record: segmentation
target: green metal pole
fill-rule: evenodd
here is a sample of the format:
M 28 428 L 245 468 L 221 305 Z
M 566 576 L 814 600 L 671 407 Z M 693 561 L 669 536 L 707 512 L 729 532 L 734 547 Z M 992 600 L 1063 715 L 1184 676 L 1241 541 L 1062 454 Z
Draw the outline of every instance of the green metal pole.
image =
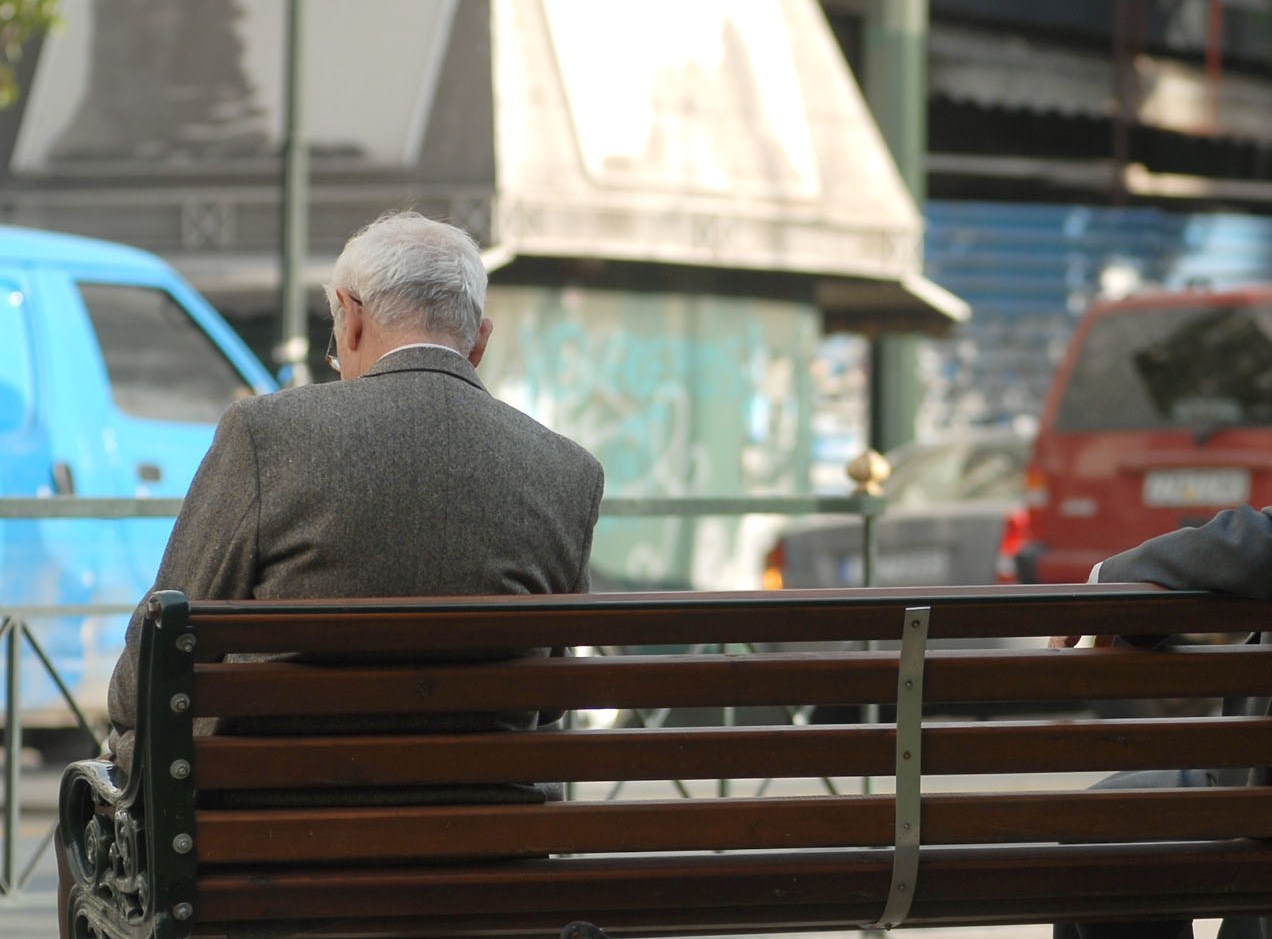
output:
M 924 162 L 927 146 L 927 85 L 926 52 L 929 0 L 868 0 L 865 22 L 865 72 L 864 93 L 904 180 L 921 211 L 926 197 Z M 875 337 L 871 347 L 870 441 L 873 448 L 883 453 L 914 438 L 921 393 L 918 371 L 918 339 L 912 335 L 886 334 Z
M 303 89 L 303 45 L 302 0 L 288 0 L 287 15 L 286 114 L 284 181 L 281 246 L 281 280 L 282 336 L 275 358 L 290 369 L 289 385 L 307 385 L 313 380 L 308 364 L 308 316 L 304 272 L 308 249 L 308 151 L 305 139 Z

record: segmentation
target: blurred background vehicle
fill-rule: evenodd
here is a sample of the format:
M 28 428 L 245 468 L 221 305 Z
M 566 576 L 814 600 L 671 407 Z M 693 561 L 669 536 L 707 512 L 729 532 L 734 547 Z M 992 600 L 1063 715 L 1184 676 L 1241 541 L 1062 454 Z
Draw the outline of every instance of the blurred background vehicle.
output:
M 1222 508 L 1244 503 L 1262 506 L 1272 502 L 1272 285 L 1220 291 L 1200 289 L 1139 294 L 1120 301 L 1095 304 L 1085 313 L 1055 377 L 1043 411 L 1026 481 L 1029 539 L 1016 554 L 1015 567 L 1023 582 L 1058 583 L 1085 581 L 1095 562 L 1175 528 L 1202 524 Z
M 275 380 L 228 323 L 170 264 L 149 252 L 113 242 L 21 227 L 0 226 L 0 469 L 0 497 L 37 500 L 33 512 L 0 519 L 0 591 L 5 625 L 21 622 L 31 640 L 22 644 L 15 689 L 0 674 L 0 692 L 19 701 L 28 744 L 52 753 L 67 744 L 74 759 L 90 755 L 97 747 L 78 730 L 76 716 L 63 699 L 63 687 L 75 696 L 79 710 L 92 725 L 104 726 L 107 684 L 123 645 L 128 616 L 111 610 L 132 607 L 150 586 L 173 524 L 173 517 L 96 515 L 58 517 L 57 499 L 178 499 L 183 497 L 224 410 L 237 398 L 276 390 Z M 75 608 L 74 614 L 54 614 L 54 608 Z
M 1244 502 L 1260 507 L 1272 502 L 1272 285 L 1220 290 L 1153 291 L 1092 305 L 1083 316 L 1049 390 L 1027 472 L 1024 495 L 1028 511 L 1021 545 L 1003 547 L 1007 565 L 1025 583 L 1084 582 L 1097 561 L 1175 528 L 1201 525 L 1218 511 Z M 1191 715 L 1219 702 L 1164 701 L 1092 702 L 1093 709 L 1102 716 Z M 1198 640 L 1186 635 L 1171 638 L 1171 643 L 1186 645 Z
M 1030 433 L 1014 428 L 977 429 L 957 436 L 907 444 L 886 454 L 893 471 L 883 486 L 887 502 L 885 513 L 875 521 L 876 553 L 872 586 L 959 585 L 989 584 L 999 580 L 998 561 L 1005 544 L 1008 555 L 1024 521 L 1024 472 L 1031 445 Z M 864 585 L 863 523 L 859 517 L 815 517 L 788 524 L 766 558 L 765 587 L 810 588 Z
M 875 522 L 876 554 L 872 586 L 967 585 L 990 584 L 1000 580 L 998 565 L 1005 544 L 1010 551 L 1024 522 L 1023 481 L 1032 438 L 1027 428 L 995 427 L 904 445 L 886 454 L 893 471 L 884 484 L 886 510 Z M 857 517 L 811 518 L 789 525 L 766 557 L 765 584 L 770 588 L 805 588 L 863 586 L 863 522 Z M 863 719 L 860 707 L 818 707 L 809 718 L 814 724 Z M 1001 713 L 991 705 L 977 704 L 974 716 L 985 717 Z M 885 709 L 879 716 L 887 721 L 891 716 Z

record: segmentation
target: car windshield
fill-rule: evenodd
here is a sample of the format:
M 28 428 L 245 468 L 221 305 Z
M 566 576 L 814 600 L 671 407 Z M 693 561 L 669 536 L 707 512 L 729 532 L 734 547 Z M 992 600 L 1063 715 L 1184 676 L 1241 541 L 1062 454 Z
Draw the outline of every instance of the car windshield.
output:
M 1079 353 L 1057 415 L 1056 428 L 1062 431 L 1185 429 L 1197 431 L 1216 426 L 1272 424 L 1272 304 L 1221 307 L 1142 309 L 1105 316 L 1093 322 Z

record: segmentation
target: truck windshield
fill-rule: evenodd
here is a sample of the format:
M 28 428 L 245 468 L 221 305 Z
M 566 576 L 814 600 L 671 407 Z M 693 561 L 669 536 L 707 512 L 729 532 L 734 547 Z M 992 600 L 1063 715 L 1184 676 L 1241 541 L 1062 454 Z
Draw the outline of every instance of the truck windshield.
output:
M 117 408 L 131 416 L 154 420 L 215 424 L 233 399 L 251 394 L 251 388 L 214 341 L 170 294 L 160 289 L 129 285 L 82 283 L 78 286 L 100 344 Z
M 1056 427 L 1062 431 L 1185 429 L 1196 432 L 1223 426 L 1272 424 L 1272 306 L 1266 304 L 1199 308 L 1143 308 L 1104 315 L 1093 322 L 1079 351 L 1058 411 Z

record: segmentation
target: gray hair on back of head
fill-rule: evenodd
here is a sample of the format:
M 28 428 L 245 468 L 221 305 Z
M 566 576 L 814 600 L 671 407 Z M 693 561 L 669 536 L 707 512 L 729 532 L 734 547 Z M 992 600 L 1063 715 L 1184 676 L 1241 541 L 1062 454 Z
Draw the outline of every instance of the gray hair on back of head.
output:
M 416 323 L 437 341 L 448 341 L 466 355 L 475 344 L 485 305 L 487 277 L 477 244 L 466 232 L 452 225 L 431 219 L 415 211 L 398 211 L 384 214 L 351 236 L 333 266 L 332 284 L 355 292 L 369 315 L 383 326 L 390 329 Z M 341 311 L 333 289 L 328 289 L 328 301 L 337 320 Z

